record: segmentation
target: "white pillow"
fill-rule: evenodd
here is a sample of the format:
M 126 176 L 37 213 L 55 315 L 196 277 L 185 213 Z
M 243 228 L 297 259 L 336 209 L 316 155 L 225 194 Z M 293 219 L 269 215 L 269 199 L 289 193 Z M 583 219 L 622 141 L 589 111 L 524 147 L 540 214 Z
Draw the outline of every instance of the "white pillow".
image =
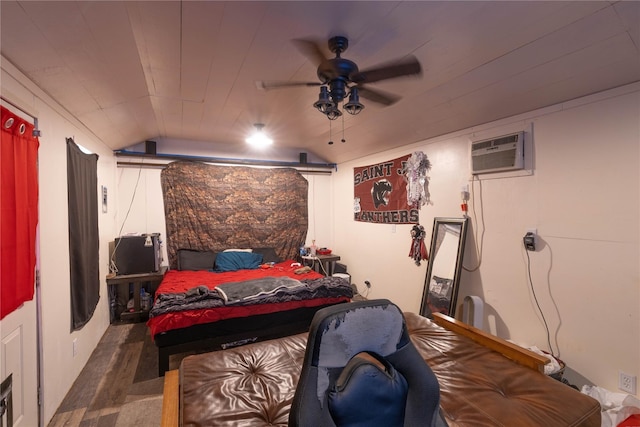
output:
M 253 249 L 249 248 L 247 249 L 227 249 L 222 252 L 253 252 Z

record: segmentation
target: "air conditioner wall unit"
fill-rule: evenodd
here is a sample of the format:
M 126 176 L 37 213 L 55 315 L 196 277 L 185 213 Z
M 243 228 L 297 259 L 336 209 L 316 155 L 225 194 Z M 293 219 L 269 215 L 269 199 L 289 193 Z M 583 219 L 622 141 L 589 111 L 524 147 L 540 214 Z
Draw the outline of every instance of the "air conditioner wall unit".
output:
M 509 171 L 524 169 L 524 132 L 520 132 L 494 138 L 471 142 L 471 172 L 473 175 L 485 173 Z

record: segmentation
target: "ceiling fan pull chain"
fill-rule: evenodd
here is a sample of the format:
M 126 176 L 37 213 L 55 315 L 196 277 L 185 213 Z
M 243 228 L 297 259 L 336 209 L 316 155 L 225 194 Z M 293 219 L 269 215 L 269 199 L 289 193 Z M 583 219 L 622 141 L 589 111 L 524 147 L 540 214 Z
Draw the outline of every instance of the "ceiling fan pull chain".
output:
M 329 145 L 333 145 L 332 134 L 332 122 L 333 121 L 329 120 L 330 128 L 330 139 L 328 143 Z
M 344 119 L 344 115 L 342 115 L 342 137 L 341 142 L 344 143 L 346 142 L 344 135 L 345 135 L 345 130 Z

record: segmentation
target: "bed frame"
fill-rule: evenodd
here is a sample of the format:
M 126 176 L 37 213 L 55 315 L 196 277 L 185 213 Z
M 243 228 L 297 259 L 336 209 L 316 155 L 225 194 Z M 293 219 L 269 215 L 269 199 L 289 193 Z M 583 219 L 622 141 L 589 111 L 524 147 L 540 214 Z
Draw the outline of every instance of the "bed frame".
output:
M 458 320 L 440 313 L 433 313 L 433 321 L 440 326 L 453 332 L 471 339 L 481 345 L 499 353 L 519 364 L 544 374 L 544 365 L 550 362 L 548 358 L 529 350 L 511 343 Z
M 195 325 L 185 328 L 159 333 L 154 336 L 154 341 L 158 349 L 158 375 L 163 377 L 170 368 L 170 355 L 192 352 L 200 352 L 220 350 L 252 342 L 262 341 L 300 333 L 307 332 L 316 311 L 336 303 L 310 307 L 306 307 L 285 311 L 240 318 L 229 319 L 207 324 Z
M 539 372 L 542 374 L 544 370 L 544 365 L 549 362 L 547 358 L 531 351 L 513 344 L 500 338 L 487 333 L 479 329 L 440 313 L 433 313 L 433 321 L 437 324 L 455 333 L 469 338 L 481 345 L 497 352 L 519 364 Z M 179 425 L 179 370 L 171 370 L 166 373 L 164 383 L 162 416 L 161 423 L 161 427 L 175 427 Z

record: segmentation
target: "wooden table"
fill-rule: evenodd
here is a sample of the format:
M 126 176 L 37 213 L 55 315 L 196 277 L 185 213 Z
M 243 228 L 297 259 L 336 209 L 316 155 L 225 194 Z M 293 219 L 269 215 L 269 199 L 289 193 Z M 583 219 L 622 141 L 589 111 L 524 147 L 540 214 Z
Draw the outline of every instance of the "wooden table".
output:
M 122 275 L 108 275 L 106 279 L 109 293 L 110 315 L 110 322 L 113 323 L 119 321 L 144 321 L 148 315 L 149 309 L 144 309 L 141 307 L 140 294 L 141 289 L 145 286 L 145 291 L 151 294 L 152 299 L 159 284 L 162 280 L 166 271 L 167 267 L 161 267 L 160 271 L 156 272 Z M 131 311 L 127 310 L 127 304 L 130 298 L 133 298 L 133 308 Z
M 327 276 L 332 276 L 335 270 L 335 263 L 340 260 L 340 256 L 333 254 L 325 255 L 321 255 L 317 254 L 317 255 L 302 256 L 303 261 L 305 264 L 310 263 L 310 265 L 314 270 Z

